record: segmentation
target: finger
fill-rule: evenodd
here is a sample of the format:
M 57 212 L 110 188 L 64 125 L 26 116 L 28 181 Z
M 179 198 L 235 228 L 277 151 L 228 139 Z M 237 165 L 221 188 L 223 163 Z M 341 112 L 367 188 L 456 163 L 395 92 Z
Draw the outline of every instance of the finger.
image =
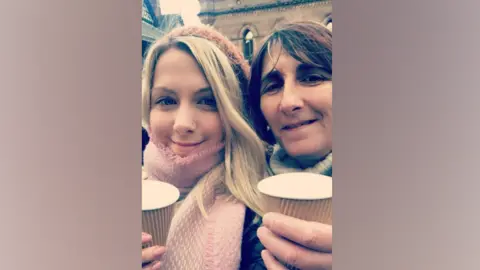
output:
M 152 263 L 142 268 L 142 270 L 159 270 L 161 266 L 161 262 L 154 262 L 156 263 Z
M 151 247 L 143 249 L 142 250 L 142 263 L 158 260 L 159 260 L 166 250 L 165 247 L 153 246 L 155 247 Z
M 311 222 L 298 219 L 277 213 L 268 213 L 264 215 L 263 224 L 267 228 L 274 233 L 308 248 L 319 251 L 326 252 L 332 252 L 332 227 L 333 226 L 316 222 Z
M 260 227 L 257 232 L 258 238 L 267 250 L 275 257 L 279 260 L 285 263 L 304 270 L 317 269 L 330 269 L 332 264 L 332 254 L 312 250 L 301 246 L 276 235 L 268 229 L 264 227 Z
M 288 270 L 279 262 L 278 262 L 268 250 L 264 250 L 261 252 L 261 256 L 264 262 L 267 269 L 270 270 Z
M 142 245 L 147 243 L 151 241 L 152 241 L 152 236 L 146 233 L 142 232 Z

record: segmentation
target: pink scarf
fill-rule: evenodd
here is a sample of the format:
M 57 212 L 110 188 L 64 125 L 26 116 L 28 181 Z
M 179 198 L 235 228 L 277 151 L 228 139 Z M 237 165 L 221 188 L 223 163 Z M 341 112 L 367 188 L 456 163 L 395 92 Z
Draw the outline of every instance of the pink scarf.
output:
M 223 144 L 194 153 L 186 157 L 180 157 L 176 155 L 168 148 L 157 143 L 150 142 L 147 146 L 144 153 L 144 165 L 150 179 L 168 182 L 178 187 L 186 197 L 173 218 L 166 245 L 167 251 L 162 258 L 162 269 L 171 270 L 238 270 L 241 258 L 241 246 L 245 213 L 245 206 L 240 203 L 226 200 L 226 196 L 217 192 L 216 188 L 222 179 L 205 178 L 203 195 L 203 203 L 208 214 L 207 218 L 203 217 L 195 197 L 190 194 L 185 194 L 207 175 L 211 170 L 222 170 L 224 166 L 222 162 Z

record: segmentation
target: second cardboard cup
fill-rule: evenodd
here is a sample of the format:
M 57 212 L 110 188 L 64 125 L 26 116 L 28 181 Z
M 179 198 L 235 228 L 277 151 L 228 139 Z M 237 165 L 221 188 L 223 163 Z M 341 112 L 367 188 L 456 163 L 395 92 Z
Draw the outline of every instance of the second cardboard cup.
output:
M 299 172 L 276 175 L 266 178 L 259 182 L 258 187 L 259 191 L 264 195 L 266 208 L 267 212 L 275 212 L 280 213 L 303 220 L 317 222 L 332 225 L 332 198 L 333 194 L 332 177 L 311 173 Z
M 167 238 L 174 212 L 174 204 L 179 199 L 180 193 L 176 187 L 170 184 L 164 182 L 152 180 L 142 180 L 142 231 L 151 235 L 152 235 L 152 243 L 145 246 L 150 246 L 154 245 L 165 246 Z

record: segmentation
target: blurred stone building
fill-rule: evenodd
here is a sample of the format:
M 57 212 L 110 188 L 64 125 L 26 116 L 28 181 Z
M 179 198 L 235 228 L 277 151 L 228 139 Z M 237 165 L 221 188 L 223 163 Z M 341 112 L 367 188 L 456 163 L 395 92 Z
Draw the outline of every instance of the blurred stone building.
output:
M 199 17 L 203 23 L 212 25 L 232 40 L 243 52 L 246 58 L 250 60 L 259 43 L 276 25 L 286 22 L 298 20 L 314 20 L 323 22 L 330 27 L 332 26 L 332 0 L 199 0 L 201 5 L 201 10 Z
M 181 15 L 177 14 L 163 14 L 159 5 L 159 0 L 142 0 L 142 57 L 144 56 L 148 48 L 152 42 L 161 37 L 172 29 L 179 26 L 183 25 L 183 21 Z
M 142 3 L 142 56 L 143 56 L 148 46 L 155 40 L 160 36 L 160 32 L 158 28 L 158 22 L 157 18 L 154 14 L 153 8 L 148 1 L 143 0 Z

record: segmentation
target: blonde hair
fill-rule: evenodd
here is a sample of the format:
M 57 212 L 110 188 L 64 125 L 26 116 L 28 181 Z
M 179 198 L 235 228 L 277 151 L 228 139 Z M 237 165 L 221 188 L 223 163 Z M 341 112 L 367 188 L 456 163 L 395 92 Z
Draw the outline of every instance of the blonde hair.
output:
M 163 53 L 171 48 L 181 49 L 187 52 L 196 60 L 212 90 L 217 103 L 218 111 L 225 130 L 225 155 L 224 162 L 205 175 L 192 191 L 197 200 L 200 209 L 205 216 L 206 212 L 202 199 L 205 180 L 211 178 L 220 178 L 222 188 L 227 188 L 228 193 L 258 214 L 263 215 L 263 210 L 261 197 L 256 187 L 258 181 L 264 177 L 266 168 L 265 146 L 246 119 L 243 110 L 243 100 L 239 82 L 228 58 L 216 45 L 207 39 L 191 36 L 166 37 L 158 41 L 151 46 L 145 58 L 142 80 L 142 126 L 149 131 L 151 103 L 151 91 L 156 63 Z

